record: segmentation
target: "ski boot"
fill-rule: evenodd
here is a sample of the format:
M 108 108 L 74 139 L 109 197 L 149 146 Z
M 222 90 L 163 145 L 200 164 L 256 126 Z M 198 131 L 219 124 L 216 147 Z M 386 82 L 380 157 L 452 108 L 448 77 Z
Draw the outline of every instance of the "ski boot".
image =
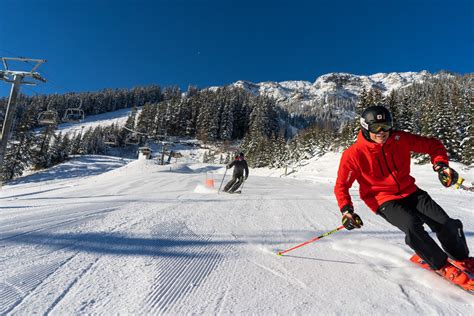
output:
M 441 269 L 436 271 L 439 274 L 444 277 L 444 278 L 468 291 L 474 291 L 474 279 L 471 278 L 469 274 L 462 269 L 456 266 L 449 262 Z

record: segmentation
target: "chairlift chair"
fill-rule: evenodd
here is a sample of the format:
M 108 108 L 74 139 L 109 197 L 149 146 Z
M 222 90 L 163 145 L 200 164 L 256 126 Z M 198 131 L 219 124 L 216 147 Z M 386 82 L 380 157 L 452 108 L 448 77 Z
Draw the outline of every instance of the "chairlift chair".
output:
M 20 142 L 17 138 L 16 135 L 13 135 L 13 137 L 12 135 L 8 141 L 8 145 L 16 145 L 20 144 Z
M 67 108 L 62 120 L 65 122 L 77 123 L 83 121 L 85 116 L 84 112 L 82 109 L 78 108 Z
M 138 145 L 140 141 L 139 136 L 135 133 L 134 133 L 127 135 L 127 137 L 125 139 L 125 144 L 132 145 Z
M 40 113 L 39 114 L 37 120 L 40 125 L 47 126 L 56 125 L 58 122 L 58 115 L 57 111 L 49 110 L 47 110 Z
M 83 110 L 82 109 L 82 105 L 83 101 L 81 98 L 79 106 L 75 108 L 67 108 L 62 120 L 65 122 L 70 122 L 74 123 L 76 122 L 80 122 L 84 120 L 85 114 Z
M 110 146 L 117 146 L 118 144 L 117 136 L 112 134 L 108 135 L 105 135 L 103 143 Z

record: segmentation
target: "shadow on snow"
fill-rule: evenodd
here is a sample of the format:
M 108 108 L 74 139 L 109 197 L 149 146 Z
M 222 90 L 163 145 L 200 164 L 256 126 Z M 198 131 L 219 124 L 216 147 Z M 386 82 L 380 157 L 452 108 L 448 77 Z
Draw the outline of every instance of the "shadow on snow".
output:
M 86 177 L 101 174 L 123 166 L 126 164 L 125 160 L 120 160 L 115 157 L 103 156 L 82 156 L 76 159 L 72 159 L 61 164 L 37 173 L 19 178 L 8 182 L 8 185 L 16 185 L 20 184 L 40 182 L 63 179 L 69 179 L 81 177 Z
M 207 256 L 218 248 L 239 244 L 239 241 L 209 241 L 203 240 L 195 235 L 180 235 L 179 238 L 168 238 L 164 237 L 150 238 L 146 238 L 123 236 L 117 234 L 97 233 L 71 234 L 55 234 L 32 233 L 23 235 L 4 242 L 10 244 L 27 244 L 56 249 L 69 248 L 74 251 L 78 251 L 90 253 L 106 254 L 128 256 L 181 257 L 190 257 L 194 258 Z

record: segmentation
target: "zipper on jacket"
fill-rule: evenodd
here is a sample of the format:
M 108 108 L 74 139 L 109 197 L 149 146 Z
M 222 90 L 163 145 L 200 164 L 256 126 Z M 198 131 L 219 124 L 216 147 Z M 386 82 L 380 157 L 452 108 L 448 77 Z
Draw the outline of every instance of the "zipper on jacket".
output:
M 380 169 L 381 171 L 382 176 L 384 176 L 384 173 L 382 165 L 379 158 L 377 156 L 377 161 Z
M 397 194 L 400 194 L 401 188 L 400 190 L 400 186 L 398 182 L 394 176 L 390 168 L 389 167 L 387 160 L 385 156 L 384 147 L 384 145 L 382 145 L 382 152 L 384 159 L 385 162 L 388 170 L 390 174 L 396 183 L 398 188 L 398 190 Z
M 393 152 L 391 155 L 392 159 L 392 162 L 394 167 L 397 172 L 398 172 L 398 170 L 395 163 L 394 158 Z

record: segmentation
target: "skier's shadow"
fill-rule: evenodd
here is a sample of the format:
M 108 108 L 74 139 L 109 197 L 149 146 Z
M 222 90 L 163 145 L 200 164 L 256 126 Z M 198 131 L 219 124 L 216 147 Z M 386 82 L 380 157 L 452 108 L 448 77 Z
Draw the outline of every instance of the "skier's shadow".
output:
M 310 260 L 325 262 L 336 263 L 350 264 L 357 265 L 361 263 L 350 261 L 334 260 L 322 259 L 311 257 L 300 256 L 288 255 L 283 254 L 281 257 L 285 257 Z
M 347 261 L 337 260 L 333 260 L 323 259 L 308 257 L 301 256 L 287 255 L 282 255 L 282 257 L 289 257 L 299 259 L 311 260 L 323 262 L 336 263 L 344 264 L 357 265 L 362 265 L 366 266 L 367 264 L 368 263 L 360 262 Z M 397 266 L 386 265 L 382 264 L 375 264 L 378 266 L 382 266 L 386 268 L 397 268 Z

